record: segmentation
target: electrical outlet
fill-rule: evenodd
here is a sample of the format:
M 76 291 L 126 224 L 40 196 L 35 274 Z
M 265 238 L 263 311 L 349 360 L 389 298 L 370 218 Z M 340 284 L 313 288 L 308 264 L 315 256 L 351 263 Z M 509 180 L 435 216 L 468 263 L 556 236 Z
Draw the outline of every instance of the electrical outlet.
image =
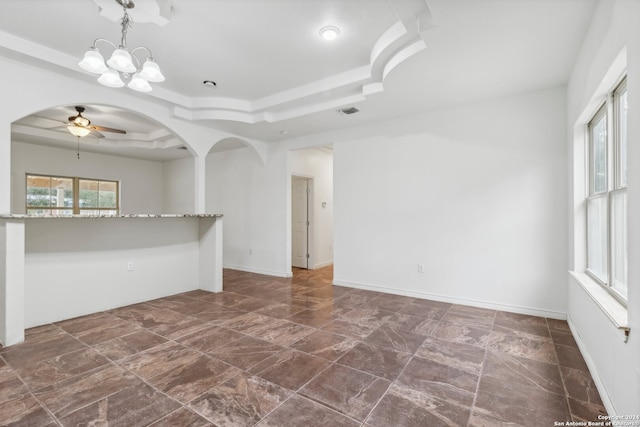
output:
M 134 267 L 133 262 L 128 262 L 127 265 L 127 271 L 133 271 L 134 269 Z
M 424 273 L 424 264 L 418 264 L 417 267 L 418 273 Z
M 249 251 L 249 255 L 252 255 L 252 250 L 250 247 Z

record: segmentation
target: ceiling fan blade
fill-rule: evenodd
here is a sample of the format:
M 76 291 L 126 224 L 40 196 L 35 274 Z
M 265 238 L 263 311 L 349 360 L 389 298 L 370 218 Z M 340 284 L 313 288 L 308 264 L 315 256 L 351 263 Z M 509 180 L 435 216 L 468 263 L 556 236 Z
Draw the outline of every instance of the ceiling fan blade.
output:
M 97 126 L 93 125 L 88 127 L 91 129 L 97 131 L 109 132 L 122 134 L 126 134 L 126 131 L 118 129 L 100 126 Z
M 46 117 L 35 115 L 28 117 L 30 123 L 33 123 L 36 127 L 52 127 L 54 122 L 57 128 L 63 125 L 69 125 L 69 122 L 61 121 L 57 119 L 53 119 Z M 51 126 L 49 126 L 47 122 L 51 122 Z

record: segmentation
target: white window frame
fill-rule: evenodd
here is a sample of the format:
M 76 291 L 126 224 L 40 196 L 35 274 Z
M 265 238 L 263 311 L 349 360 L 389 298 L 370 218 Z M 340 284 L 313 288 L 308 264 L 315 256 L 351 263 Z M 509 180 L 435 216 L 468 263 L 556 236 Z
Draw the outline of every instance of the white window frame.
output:
M 587 217 L 586 225 L 587 247 L 587 262 L 586 273 L 595 281 L 603 287 L 617 300 L 626 307 L 627 303 L 627 297 L 614 288 L 614 271 L 612 267 L 615 261 L 612 242 L 615 223 L 612 214 L 612 200 L 615 196 L 627 193 L 627 183 L 622 181 L 621 176 L 622 160 L 621 156 L 620 115 L 618 103 L 619 94 L 627 90 L 627 82 L 625 74 L 609 93 L 604 104 L 599 108 L 586 125 L 586 149 L 588 166 L 587 171 L 587 193 L 585 198 Z M 589 240 L 589 201 L 604 197 L 606 206 L 606 279 L 604 280 L 589 268 L 589 255 L 591 248 Z M 593 157 L 594 151 L 592 133 L 592 125 L 606 115 L 606 190 L 595 193 L 595 175 Z M 625 244 L 623 256 L 627 259 L 629 246 Z M 628 277 L 624 285 L 628 292 Z M 623 217 L 627 218 L 626 211 Z
M 30 206 L 27 199 L 28 185 L 28 181 L 29 177 L 56 178 L 71 180 L 73 185 L 73 197 L 72 206 L 66 207 L 52 207 L 54 206 L 45 207 L 41 210 L 50 210 L 51 214 L 58 211 L 72 211 L 73 215 L 87 215 L 85 216 L 96 215 L 90 211 L 107 212 L 115 211 L 116 215 L 120 214 L 120 181 L 104 179 L 67 176 L 49 175 L 26 172 L 25 177 L 25 212 L 40 208 L 35 206 Z M 92 181 L 100 183 L 102 182 L 115 184 L 116 190 L 115 201 L 117 206 L 113 207 L 84 207 L 80 206 L 80 181 Z M 58 216 L 56 212 L 55 216 Z

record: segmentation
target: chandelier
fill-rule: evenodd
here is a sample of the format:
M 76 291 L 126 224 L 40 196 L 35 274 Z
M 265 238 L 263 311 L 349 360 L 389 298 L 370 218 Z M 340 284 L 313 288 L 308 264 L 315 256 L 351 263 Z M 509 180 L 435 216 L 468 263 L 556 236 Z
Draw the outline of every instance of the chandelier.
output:
M 97 81 L 105 86 L 117 88 L 124 86 L 126 81 L 128 87 L 134 90 L 142 92 L 150 92 L 152 88 L 149 82 L 161 82 L 165 79 L 150 50 L 143 46 L 137 47 L 129 51 L 127 47 L 126 39 L 127 31 L 132 25 L 132 21 L 128 14 L 127 10 L 135 7 L 133 0 L 115 0 L 118 4 L 122 5 L 124 14 L 121 23 L 121 40 L 119 45 L 103 38 L 96 39 L 89 50 L 85 53 L 83 59 L 79 62 L 79 66 L 86 71 L 100 75 Z M 104 58 L 96 46 L 99 42 L 108 44 L 114 49 L 109 60 L 105 62 Z M 136 54 L 146 53 L 146 60 L 142 65 Z

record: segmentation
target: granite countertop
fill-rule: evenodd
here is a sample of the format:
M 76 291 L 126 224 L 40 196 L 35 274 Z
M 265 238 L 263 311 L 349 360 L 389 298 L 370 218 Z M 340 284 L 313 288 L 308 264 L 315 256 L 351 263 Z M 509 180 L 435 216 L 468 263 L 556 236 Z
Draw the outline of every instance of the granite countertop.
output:
M 50 218 L 73 219 L 109 218 L 214 218 L 223 217 L 223 214 L 129 214 L 107 215 L 100 215 L 96 214 L 88 215 L 66 215 L 62 216 L 46 215 L 14 214 L 0 214 L 0 219 L 46 219 Z

